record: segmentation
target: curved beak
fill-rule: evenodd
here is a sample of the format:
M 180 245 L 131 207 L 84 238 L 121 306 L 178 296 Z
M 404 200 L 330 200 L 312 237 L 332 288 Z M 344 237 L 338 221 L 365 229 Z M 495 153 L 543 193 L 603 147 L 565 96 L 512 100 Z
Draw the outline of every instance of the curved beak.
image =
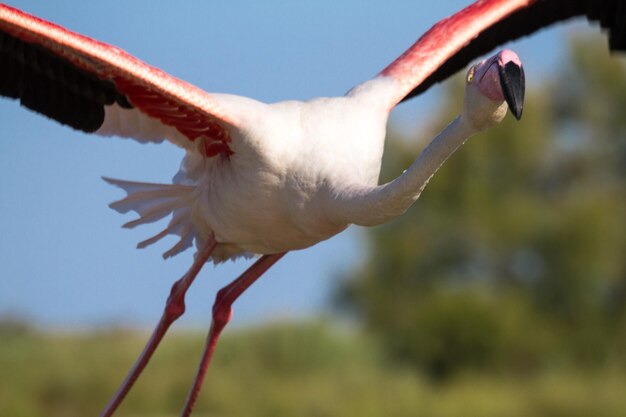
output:
M 500 84 L 505 100 L 516 119 L 520 119 L 522 115 L 523 109 L 525 90 L 525 77 L 523 68 L 521 63 L 510 60 L 505 63 L 498 59 L 498 67 Z

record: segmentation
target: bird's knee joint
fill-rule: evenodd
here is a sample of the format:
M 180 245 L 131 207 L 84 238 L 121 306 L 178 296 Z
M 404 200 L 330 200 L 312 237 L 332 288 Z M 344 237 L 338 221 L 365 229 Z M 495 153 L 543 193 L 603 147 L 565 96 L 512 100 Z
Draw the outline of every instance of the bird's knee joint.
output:
M 224 305 L 216 304 L 213 309 L 213 320 L 216 325 L 220 327 L 223 327 L 231 320 L 233 313 L 232 307 Z
M 170 317 L 175 319 L 183 315 L 186 309 L 185 304 L 183 300 L 173 299 L 168 299 L 166 306 L 166 314 Z

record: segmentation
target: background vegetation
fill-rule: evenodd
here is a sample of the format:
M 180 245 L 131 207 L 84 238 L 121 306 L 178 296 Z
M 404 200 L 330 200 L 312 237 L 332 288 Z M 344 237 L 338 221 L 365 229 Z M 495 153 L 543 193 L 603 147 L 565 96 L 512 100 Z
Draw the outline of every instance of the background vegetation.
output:
M 470 372 L 459 374 L 445 383 L 434 383 L 422 374 L 388 359 L 379 346 L 366 334 L 341 330 L 323 323 L 300 323 L 269 326 L 256 330 L 227 332 L 218 350 L 194 416 L 323 417 L 339 416 L 379 417 L 383 416 L 414 417 L 462 417 L 623 416 L 626 411 L 626 374 L 623 369 L 604 368 L 591 371 L 571 367 L 520 376 L 508 373 Z M 145 342 L 147 335 L 117 331 L 82 334 L 44 334 L 24 330 L 20 332 L 3 332 L 0 347 L 0 415 L 8 417 L 73 417 L 96 416 L 114 391 Z M 140 380 L 120 409 L 119 416 L 177 416 L 190 384 L 204 340 L 203 335 L 178 332 L 169 336 Z
M 541 86 L 531 82 L 523 122 L 507 120 L 497 128 L 474 138 L 441 169 L 416 205 L 397 221 L 364 232 L 368 250 L 364 264 L 343 280 L 335 301 L 351 325 L 342 327 L 325 323 L 284 323 L 251 330 L 226 331 L 199 402 L 196 416 L 509 416 L 626 416 L 626 89 L 625 60 L 608 60 L 605 40 L 576 40 L 562 74 Z M 0 416 L 96 416 L 140 350 L 147 336 L 130 331 L 114 330 L 80 334 L 46 333 L 7 319 L 0 324 Z M 121 416 L 177 416 L 192 377 L 205 335 L 179 332 L 169 336 L 120 411 Z M 418 151 L 413 137 L 388 140 L 383 179 L 393 178 L 414 159 Z M 451 85 L 441 113 L 439 127 L 459 110 L 461 82 Z

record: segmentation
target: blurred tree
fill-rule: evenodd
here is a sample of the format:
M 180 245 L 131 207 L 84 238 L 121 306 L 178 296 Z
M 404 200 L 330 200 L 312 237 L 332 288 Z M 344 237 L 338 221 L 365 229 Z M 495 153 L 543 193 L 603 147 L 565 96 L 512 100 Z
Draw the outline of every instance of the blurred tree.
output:
M 539 85 L 531 80 L 524 117 L 519 124 L 509 117 L 498 127 L 473 138 L 440 169 L 413 208 L 393 223 L 365 231 L 369 253 L 363 265 L 346 280 L 339 292 L 339 304 L 349 308 L 371 330 L 375 332 L 393 357 L 417 366 L 438 378 L 466 368 L 505 367 L 523 371 L 543 366 L 556 359 L 560 362 L 597 364 L 620 352 L 617 346 L 626 329 L 626 66 L 623 59 L 609 59 L 603 39 L 575 39 L 561 73 L 552 81 Z M 392 178 L 411 163 L 416 154 L 412 140 L 389 139 L 383 165 L 383 182 Z M 459 111 L 462 82 L 458 80 L 450 88 L 441 114 L 439 128 Z

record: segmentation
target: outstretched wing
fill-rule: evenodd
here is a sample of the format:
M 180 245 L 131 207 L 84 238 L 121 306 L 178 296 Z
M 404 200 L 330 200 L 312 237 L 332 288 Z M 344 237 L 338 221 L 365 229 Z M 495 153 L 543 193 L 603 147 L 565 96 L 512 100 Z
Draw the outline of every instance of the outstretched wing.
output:
M 208 157 L 222 154 L 231 155 L 229 128 L 237 126 L 233 116 L 226 113 L 211 95 L 195 87 L 141 61 L 118 48 L 69 31 L 61 27 L 0 3 L 0 95 L 19 100 L 26 107 L 76 129 L 91 133 L 131 137 L 140 141 L 159 142 L 165 139 L 189 150 L 195 150 Z
M 507 42 L 533 33 L 538 30 L 558 22 L 577 17 L 585 17 L 591 21 L 599 22 L 602 28 L 608 31 L 610 50 L 626 50 L 626 0 L 484 0 L 478 1 L 450 17 L 439 22 L 418 40 L 413 46 L 381 72 L 381 75 L 391 76 L 400 81 L 402 86 L 395 96 L 393 104 L 408 99 L 425 91 L 434 84 L 446 79 L 480 56 Z

